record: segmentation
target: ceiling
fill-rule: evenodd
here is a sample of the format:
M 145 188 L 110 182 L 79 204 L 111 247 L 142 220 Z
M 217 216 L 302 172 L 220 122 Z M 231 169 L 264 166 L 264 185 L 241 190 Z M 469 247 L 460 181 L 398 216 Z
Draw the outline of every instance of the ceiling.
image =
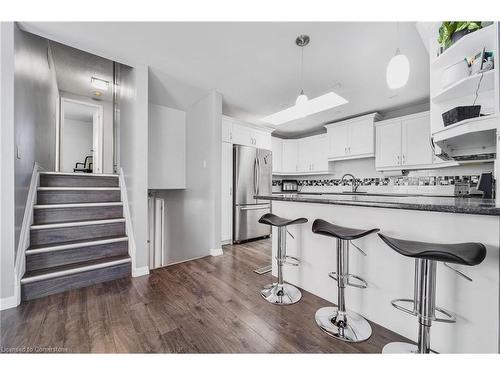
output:
M 260 119 L 294 104 L 299 91 L 300 50 L 295 44 L 296 35 L 306 33 L 312 40 L 304 50 L 304 90 L 310 99 L 332 90 L 349 100 L 348 104 L 275 127 L 282 136 L 293 136 L 318 130 L 325 123 L 375 111 L 390 111 L 407 105 L 429 101 L 429 65 L 428 54 L 413 22 L 399 23 L 399 33 L 395 22 L 311 22 L 233 23 L 229 22 L 195 23 L 175 22 L 67 23 L 27 22 L 20 24 L 27 30 L 119 61 L 146 64 L 160 77 L 164 73 L 178 82 L 204 90 L 217 89 L 223 96 L 223 112 L 228 115 L 261 124 Z M 388 62 L 397 48 L 409 58 L 411 70 L 408 84 L 402 89 L 390 90 L 385 83 L 385 71 Z M 192 104 L 179 102 L 180 107 Z M 180 99 L 192 97 L 184 94 Z
M 109 82 L 113 82 L 113 61 L 55 42 L 51 42 L 51 49 L 55 67 L 58 86 L 59 90 L 100 100 L 112 101 L 112 92 L 111 87 L 107 90 L 97 90 L 91 86 L 91 78 L 95 77 Z M 101 95 L 96 97 L 95 91 L 99 91 Z
M 97 108 L 92 106 L 71 102 L 64 102 L 64 118 L 67 119 L 87 122 L 93 123 L 93 115 Z

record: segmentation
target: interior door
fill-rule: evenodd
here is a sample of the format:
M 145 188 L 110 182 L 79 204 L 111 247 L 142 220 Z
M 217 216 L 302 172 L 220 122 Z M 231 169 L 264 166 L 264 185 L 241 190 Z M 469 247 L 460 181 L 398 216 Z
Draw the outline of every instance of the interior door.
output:
M 243 204 L 256 204 L 254 197 L 257 191 L 257 168 L 256 148 L 247 146 L 235 145 L 233 148 L 233 160 L 234 164 L 233 168 L 234 178 L 234 185 L 233 183 L 235 202 L 236 205 Z
M 413 165 L 432 164 L 433 160 L 433 152 L 430 141 L 430 119 L 429 115 L 402 121 L 402 165 Z
M 333 126 L 328 132 L 329 137 L 330 141 L 330 154 L 329 156 L 333 158 L 338 157 L 343 157 L 347 155 L 348 139 L 348 125 L 347 124 L 343 125 Z
M 376 138 L 377 142 L 376 153 L 376 168 L 393 167 L 401 166 L 401 155 L 402 133 L 402 128 L 400 119 L 396 121 L 384 124 L 376 127 Z

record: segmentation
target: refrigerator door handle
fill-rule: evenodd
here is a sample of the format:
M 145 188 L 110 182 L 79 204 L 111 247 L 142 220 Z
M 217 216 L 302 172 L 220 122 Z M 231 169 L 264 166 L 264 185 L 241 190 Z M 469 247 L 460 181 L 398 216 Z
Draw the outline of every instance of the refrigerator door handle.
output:
M 254 174 L 253 178 L 254 190 L 254 195 L 257 195 L 257 158 L 255 158 L 254 161 Z
M 266 205 L 259 205 L 242 207 L 238 208 L 242 211 L 259 210 L 264 210 L 264 209 L 268 210 L 270 209 L 270 205 L 268 204 L 264 204 Z
M 260 160 L 259 158 L 255 159 L 257 160 L 257 195 L 259 195 L 260 191 L 261 173 L 261 169 Z

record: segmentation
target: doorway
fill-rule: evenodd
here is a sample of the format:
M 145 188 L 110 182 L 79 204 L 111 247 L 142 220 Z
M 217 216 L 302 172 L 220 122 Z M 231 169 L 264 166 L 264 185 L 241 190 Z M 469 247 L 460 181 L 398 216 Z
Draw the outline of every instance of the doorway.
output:
M 60 114 L 60 125 L 58 128 L 58 138 L 56 154 L 56 159 L 58 163 L 56 170 L 61 172 L 94 173 L 102 173 L 103 169 L 103 106 L 98 104 L 65 98 L 61 98 Z

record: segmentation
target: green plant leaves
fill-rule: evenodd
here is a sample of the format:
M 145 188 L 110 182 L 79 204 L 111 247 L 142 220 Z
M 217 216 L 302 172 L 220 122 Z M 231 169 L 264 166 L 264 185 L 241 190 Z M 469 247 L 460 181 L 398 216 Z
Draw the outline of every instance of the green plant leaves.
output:
M 465 30 L 473 31 L 481 28 L 481 21 L 444 21 L 439 29 L 439 35 L 437 40 L 440 45 L 445 49 L 452 45 L 452 35 L 456 32 L 460 31 Z

